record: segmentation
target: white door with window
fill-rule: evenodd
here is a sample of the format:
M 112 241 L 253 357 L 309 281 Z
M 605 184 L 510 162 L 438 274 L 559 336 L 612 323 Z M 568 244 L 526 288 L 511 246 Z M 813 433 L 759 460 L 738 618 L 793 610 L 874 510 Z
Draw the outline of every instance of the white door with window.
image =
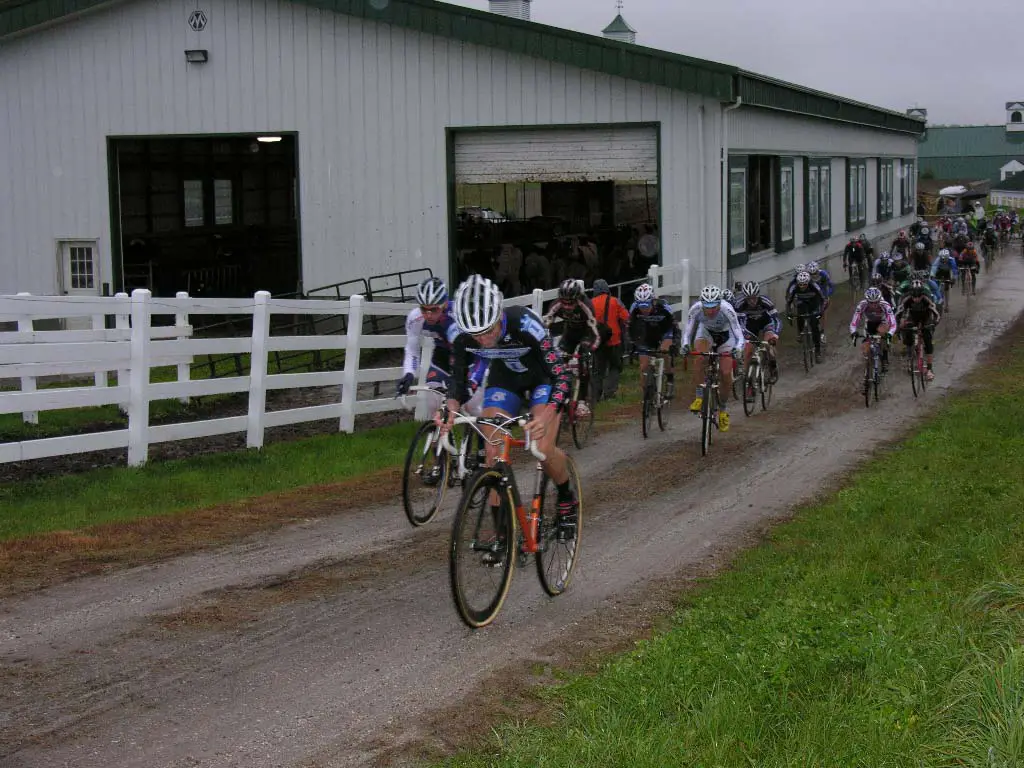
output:
M 94 241 L 61 241 L 59 246 L 60 292 L 66 295 L 79 296 L 99 296 L 101 292 L 101 282 L 99 268 L 98 242 Z M 66 318 L 64 327 L 69 330 L 87 329 L 93 327 L 90 316 Z

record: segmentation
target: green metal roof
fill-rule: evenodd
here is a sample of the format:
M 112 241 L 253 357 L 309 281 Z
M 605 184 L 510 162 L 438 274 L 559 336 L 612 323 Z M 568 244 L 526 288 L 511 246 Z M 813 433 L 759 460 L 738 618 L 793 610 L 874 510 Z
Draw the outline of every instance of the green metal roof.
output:
M 929 175 L 937 179 L 960 180 L 977 180 L 986 179 L 993 183 L 999 182 L 1001 167 L 1012 160 L 1017 159 L 1024 163 L 1024 154 L 977 157 L 918 157 L 919 173 Z
M 629 25 L 624 19 L 620 13 L 613 20 L 603 31 L 603 33 L 634 33 L 637 31 Z
M 738 94 L 749 105 L 919 135 L 926 124 L 899 113 L 794 85 L 718 63 L 450 4 L 436 0 L 295 0 L 315 7 L 518 54 L 529 56 L 733 102 Z M 28 31 L 111 3 L 113 0 L 0 0 L 0 38 Z
M 919 158 L 935 157 L 939 158 L 956 157 L 1010 157 L 1024 155 L 1024 132 L 1007 132 L 1004 125 L 978 125 L 974 126 L 929 126 L 919 144 Z

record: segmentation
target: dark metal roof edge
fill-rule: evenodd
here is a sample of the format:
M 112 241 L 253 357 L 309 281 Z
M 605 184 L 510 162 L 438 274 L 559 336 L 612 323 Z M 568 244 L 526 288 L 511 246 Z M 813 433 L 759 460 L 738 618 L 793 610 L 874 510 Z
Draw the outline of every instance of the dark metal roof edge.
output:
M 778 79 L 740 69 L 736 77 L 735 93 L 742 97 L 745 105 L 819 118 L 831 121 L 869 127 L 887 131 L 919 136 L 926 132 L 927 126 L 925 121 L 898 112 L 786 82 Z M 753 93 L 757 85 L 766 86 L 793 98 L 794 102 L 801 100 L 812 103 L 805 107 L 789 106 L 759 98 Z M 844 107 L 865 112 L 868 119 L 853 119 L 839 114 Z M 824 103 L 836 106 L 835 111 L 824 111 Z M 815 109 L 815 102 L 821 104 Z

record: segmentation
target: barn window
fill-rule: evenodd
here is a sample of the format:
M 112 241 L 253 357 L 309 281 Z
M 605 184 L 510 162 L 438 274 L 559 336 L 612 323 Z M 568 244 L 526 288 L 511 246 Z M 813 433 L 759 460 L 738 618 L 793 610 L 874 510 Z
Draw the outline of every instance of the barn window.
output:
M 233 185 L 231 179 L 216 179 L 214 183 L 215 207 L 215 223 L 218 225 L 229 225 L 233 223 Z
M 1013 123 L 1020 123 L 1024 120 L 1024 116 L 1021 111 L 1015 111 L 1011 113 L 1010 122 Z
M 70 269 L 70 289 L 91 289 L 95 288 L 94 279 L 94 272 L 93 249 L 88 246 L 74 246 L 69 249 Z
M 893 160 L 878 159 L 878 204 L 877 217 L 879 221 L 890 219 L 893 215 L 893 178 L 894 165 Z
M 831 158 L 805 158 L 805 196 L 804 200 L 805 214 L 806 244 L 827 240 L 831 235 Z
M 183 181 L 184 211 L 184 226 L 189 227 L 202 227 L 205 223 L 203 193 L 203 182 L 199 179 L 188 179 Z
M 866 223 L 866 184 L 867 170 L 866 161 L 847 157 L 847 231 L 862 228 Z

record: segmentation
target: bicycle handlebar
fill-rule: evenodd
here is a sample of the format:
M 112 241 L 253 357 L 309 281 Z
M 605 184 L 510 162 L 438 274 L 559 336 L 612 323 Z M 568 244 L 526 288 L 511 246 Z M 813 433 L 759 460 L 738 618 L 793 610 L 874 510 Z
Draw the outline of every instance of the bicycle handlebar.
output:
M 536 441 L 530 439 L 528 423 L 532 420 L 530 416 L 505 417 L 505 416 L 487 418 L 471 416 L 457 412 L 452 426 L 467 424 L 473 428 L 481 437 L 487 440 L 479 426 L 479 424 L 488 424 L 503 432 L 510 433 L 510 427 L 514 424 L 523 428 L 525 446 L 530 453 L 541 462 L 546 461 L 547 456 L 536 448 Z M 449 432 L 446 432 L 441 438 L 444 449 L 455 454 L 455 449 L 450 440 Z M 447 419 L 447 406 L 443 404 L 441 409 L 443 416 Z M 488 440 L 488 442 L 496 445 L 498 441 Z

